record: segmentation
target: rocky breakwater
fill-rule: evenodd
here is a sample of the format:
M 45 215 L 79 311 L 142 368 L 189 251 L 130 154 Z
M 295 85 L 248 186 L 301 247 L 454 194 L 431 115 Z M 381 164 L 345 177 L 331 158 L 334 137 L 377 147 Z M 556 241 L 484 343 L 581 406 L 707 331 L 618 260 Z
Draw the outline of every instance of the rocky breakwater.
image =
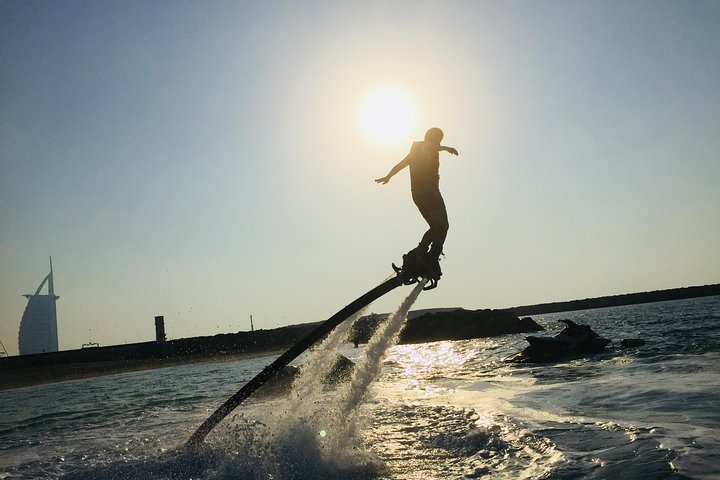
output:
M 459 340 L 489 337 L 510 334 L 535 332 L 545 330 L 530 318 L 520 318 L 511 311 L 507 310 L 468 310 L 459 308 L 452 310 L 447 310 L 428 313 L 410 318 L 407 322 L 399 337 L 399 344 L 423 343 L 448 340 Z M 366 343 L 376 327 L 388 317 L 384 315 L 372 315 L 360 319 L 353 327 L 350 333 L 350 341 L 356 343 Z
M 409 319 L 399 338 L 400 344 L 419 343 L 448 340 L 459 340 L 497 336 L 506 334 L 525 333 L 545 330 L 529 317 L 521 319 L 508 310 L 466 310 L 461 308 L 457 310 L 429 313 Z

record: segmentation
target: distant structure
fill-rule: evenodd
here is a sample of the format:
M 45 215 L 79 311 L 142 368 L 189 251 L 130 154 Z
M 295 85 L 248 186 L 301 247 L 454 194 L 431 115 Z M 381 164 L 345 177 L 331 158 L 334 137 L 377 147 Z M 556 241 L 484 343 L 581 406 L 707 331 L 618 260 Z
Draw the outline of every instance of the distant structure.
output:
M 58 337 L 57 324 L 56 301 L 59 297 L 54 294 L 52 259 L 50 259 L 50 272 L 44 279 L 34 294 L 23 295 L 29 300 L 23 314 L 19 330 L 19 354 L 23 355 L 58 351 Z M 48 288 L 48 295 L 41 295 L 40 292 L 47 282 Z
M 161 343 L 166 341 L 166 337 L 164 320 L 164 316 L 155 316 L 156 341 L 157 343 Z

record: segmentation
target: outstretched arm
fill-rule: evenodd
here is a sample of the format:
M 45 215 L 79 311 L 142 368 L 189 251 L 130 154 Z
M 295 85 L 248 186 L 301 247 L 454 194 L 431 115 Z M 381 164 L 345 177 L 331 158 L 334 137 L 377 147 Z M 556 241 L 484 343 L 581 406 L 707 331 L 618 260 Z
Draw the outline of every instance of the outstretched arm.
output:
M 440 146 L 439 151 L 446 151 L 456 156 L 458 155 L 458 151 L 455 148 L 446 146 Z
M 394 166 L 386 176 L 381 178 L 375 179 L 376 182 L 380 184 L 387 184 L 392 177 L 399 172 L 404 168 L 408 166 L 410 161 L 410 154 L 404 158 L 404 159 Z

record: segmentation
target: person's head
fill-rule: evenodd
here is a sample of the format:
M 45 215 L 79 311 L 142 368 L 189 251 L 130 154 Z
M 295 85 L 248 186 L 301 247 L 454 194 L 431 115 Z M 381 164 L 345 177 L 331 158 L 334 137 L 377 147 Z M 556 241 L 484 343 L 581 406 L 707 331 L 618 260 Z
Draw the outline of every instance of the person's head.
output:
M 441 142 L 444 136 L 443 131 L 439 128 L 435 127 L 428 130 L 425 135 L 425 141 L 430 142 L 434 144 L 440 145 Z

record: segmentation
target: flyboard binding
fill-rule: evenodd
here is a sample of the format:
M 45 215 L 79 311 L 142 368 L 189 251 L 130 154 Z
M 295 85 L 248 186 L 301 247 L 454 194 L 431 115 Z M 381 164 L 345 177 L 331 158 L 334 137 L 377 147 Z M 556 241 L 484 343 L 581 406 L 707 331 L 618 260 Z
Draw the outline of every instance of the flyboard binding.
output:
M 302 353 L 322 339 L 341 323 L 361 309 L 392 290 L 404 284 L 408 285 L 417 283 L 424 279 L 428 281 L 430 285 L 424 289 L 435 288 L 441 273 L 438 266 L 433 269 L 433 260 L 426 258 L 426 254 L 419 255 L 411 252 L 403 256 L 403 267 L 393 265 L 396 275 L 362 295 L 321 324 L 265 368 L 239 390 L 229 398 L 208 417 L 193 434 L 185 446 L 193 448 L 201 444 L 208 433 L 241 403 Z
M 414 249 L 403 255 L 403 263 L 401 267 L 396 266 L 393 262 L 392 267 L 405 286 L 417 283 L 422 278 L 427 279 L 428 285 L 422 290 L 430 290 L 436 288 L 439 280 L 442 274 L 438 260 L 427 253 Z

